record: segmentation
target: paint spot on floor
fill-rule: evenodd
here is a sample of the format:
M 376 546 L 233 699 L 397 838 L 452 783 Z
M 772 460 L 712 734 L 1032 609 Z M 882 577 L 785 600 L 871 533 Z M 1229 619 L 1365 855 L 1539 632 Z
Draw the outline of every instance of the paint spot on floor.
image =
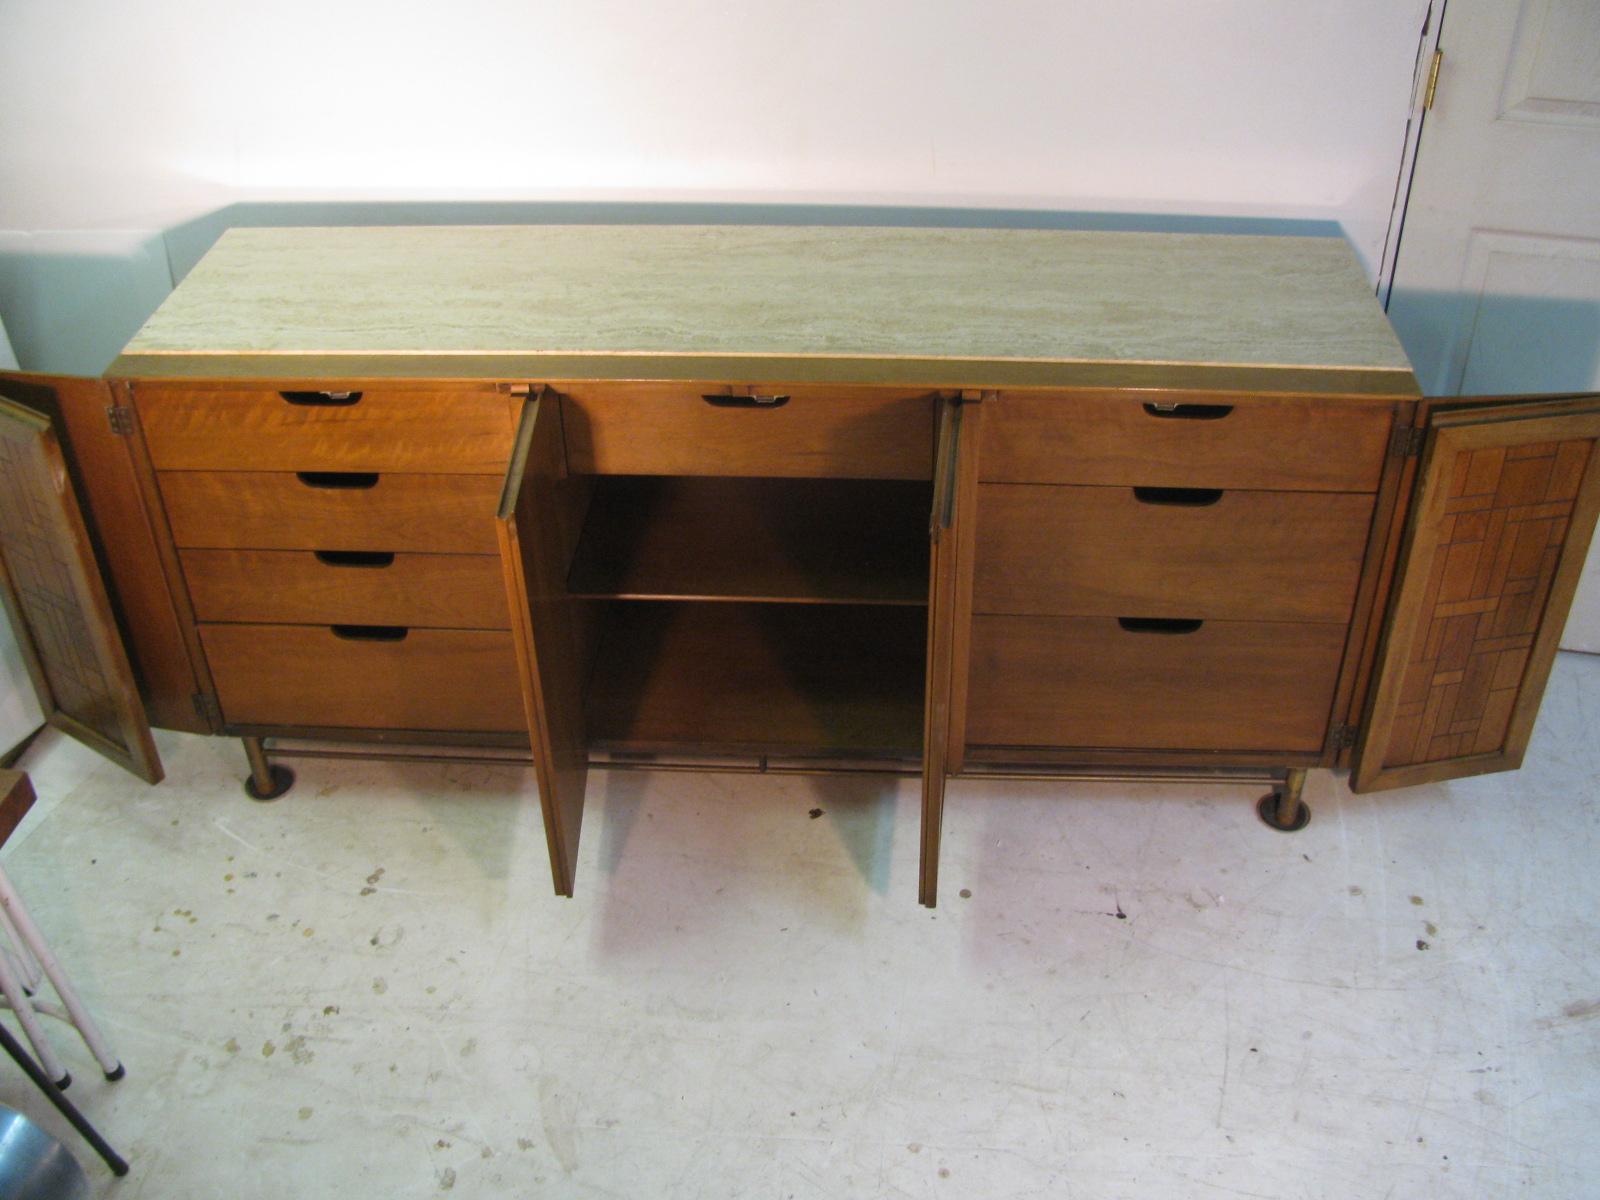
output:
M 367 896 L 375 893 L 376 889 L 371 886 L 365 886 L 360 889 L 360 896 Z
M 1364 895 L 1364 889 L 1357 885 L 1350 885 L 1347 889 L 1349 895 L 1353 897 L 1360 897 Z
M 1600 999 L 1586 1001 L 1575 1001 L 1563 1006 L 1561 1017 L 1550 1017 L 1539 1020 L 1537 1024 L 1544 1028 L 1552 1028 L 1569 1021 L 1582 1021 L 1600 1016 Z
M 1430 949 L 1430 943 L 1422 939 L 1418 939 L 1415 944 L 1418 951 L 1425 951 Z
M 1438 927 L 1434 922 L 1426 921 L 1425 924 L 1425 931 L 1431 936 L 1437 936 L 1438 932 Z
M 941 1167 L 938 1171 L 939 1178 L 946 1179 L 950 1177 L 951 1171 L 946 1167 Z
M 304 1121 L 309 1120 L 315 1110 L 310 1106 L 301 1106 L 298 1111 L 298 1116 L 299 1120 Z
M 271 1040 L 267 1040 L 262 1046 L 261 1053 L 263 1057 L 269 1058 L 275 1054 L 277 1049 L 276 1045 Z
M 302 929 L 302 935 L 307 938 L 313 937 L 315 930 L 309 926 Z
M 517 1140 L 517 1145 L 520 1150 L 525 1151 L 531 1150 L 534 1146 L 534 1142 L 530 1139 L 520 1136 Z
M 824 810 L 820 808 L 814 808 L 809 811 L 809 817 L 814 820 L 819 818 L 824 814 Z
M 962 888 L 959 893 L 960 898 L 969 899 L 972 897 L 972 893 L 970 889 Z
M 380 866 L 375 869 L 373 873 L 366 877 L 366 883 L 369 885 L 376 885 L 385 873 L 385 868 Z
M 285 1043 L 284 1050 L 290 1054 L 294 1062 L 298 1065 L 307 1065 L 315 1059 L 315 1053 L 307 1047 L 305 1037 L 297 1035 Z
M 386 993 L 388 989 L 387 981 L 382 977 L 375 977 L 372 982 L 372 991 L 376 994 L 381 995 Z
M 476 1051 L 478 1044 L 476 1037 L 469 1039 L 462 1047 L 460 1051 L 461 1057 L 469 1057 Z
M 1425 903 L 1421 896 L 1413 894 L 1409 898 L 1410 903 L 1415 906 L 1421 906 Z
M 326 1005 L 322 1011 L 324 1016 L 336 1015 L 341 1011 L 338 1005 Z
M 440 1179 L 439 1190 L 445 1191 L 452 1190 L 456 1182 L 456 1173 L 453 1168 L 446 1167 L 440 1174 Z

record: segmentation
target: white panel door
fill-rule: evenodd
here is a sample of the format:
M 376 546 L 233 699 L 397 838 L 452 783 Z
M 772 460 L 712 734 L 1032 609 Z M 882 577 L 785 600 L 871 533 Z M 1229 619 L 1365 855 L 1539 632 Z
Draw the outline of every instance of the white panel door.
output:
M 1388 310 L 1426 392 L 1433 395 L 1600 391 L 1600 0 L 1447 0 L 1439 44 L 1444 55 L 1435 104 L 1423 126 Z M 1563 647 L 1600 653 L 1600 548 L 1596 542 L 1563 638 Z

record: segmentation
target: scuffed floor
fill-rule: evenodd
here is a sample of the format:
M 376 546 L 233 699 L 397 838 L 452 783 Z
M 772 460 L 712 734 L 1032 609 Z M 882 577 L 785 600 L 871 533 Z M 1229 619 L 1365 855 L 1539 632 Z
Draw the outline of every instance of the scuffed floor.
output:
M 1523 772 L 1372 797 L 1351 797 L 1340 778 L 1313 773 L 1311 828 L 1287 837 L 1258 823 L 1251 788 L 958 782 L 948 803 L 941 907 L 916 905 L 917 789 L 913 782 L 670 774 L 594 776 L 574 900 L 553 897 L 530 772 L 509 768 L 298 761 L 298 788 L 274 805 L 244 799 L 237 743 L 161 734 L 169 782 L 149 790 L 62 738 L 45 736 L 25 760 L 42 800 L 5 852 L 5 864 L 126 1062 L 127 1079 L 108 1086 L 66 1026 L 47 1025 L 77 1081 L 70 1093 L 134 1166 L 115 1182 L 9 1066 L 0 1071 L 0 1102 L 28 1111 L 69 1144 L 105 1197 L 532 1197 L 995 1197 L 1571 1197 L 1591 1193 L 1600 1174 L 1600 748 L 1600 659 L 1563 654 Z

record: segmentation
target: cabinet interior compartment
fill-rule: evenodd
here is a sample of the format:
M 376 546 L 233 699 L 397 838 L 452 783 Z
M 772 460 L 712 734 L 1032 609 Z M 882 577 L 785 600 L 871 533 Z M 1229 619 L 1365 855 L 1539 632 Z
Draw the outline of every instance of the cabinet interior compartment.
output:
M 928 593 L 928 520 L 932 485 L 921 481 L 847 480 L 731 477 L 599 476 L 568 579 L 568 594 L 596 598 L 664 599 L 926 606 Z
M 596 476 L 566 577 L 568 599 L 583 615 L 585 727 L 591 752 L 662 755 L 698 754 L 913 758 L 921 753 L 926 655 L 931 485 L 928 481 L 738 477 Z
M 590 749 L 615 751 L 913 757 L 921 752 L 926 635 L 926 610 L 904 605 L 792 604 L 598 601 L 596 654 L 585 708 Z

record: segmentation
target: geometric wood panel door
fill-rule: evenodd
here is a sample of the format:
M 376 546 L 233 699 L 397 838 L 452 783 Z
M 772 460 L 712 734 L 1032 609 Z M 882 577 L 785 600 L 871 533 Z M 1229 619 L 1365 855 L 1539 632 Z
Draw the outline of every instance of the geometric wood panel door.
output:
M 151 783 L 161 780 L 162 769 L 60 445 L 47 417 L 0 397 L 0 593 L 49 722 Z
M 1356 755 L 1352 790 L 1366 791 L 1512 769 L 1521 763 L 1600 508 L 1600 395 L 1552 399 L 1437 402 L 1428 416 L 1428 434 L 1369 710 Z

